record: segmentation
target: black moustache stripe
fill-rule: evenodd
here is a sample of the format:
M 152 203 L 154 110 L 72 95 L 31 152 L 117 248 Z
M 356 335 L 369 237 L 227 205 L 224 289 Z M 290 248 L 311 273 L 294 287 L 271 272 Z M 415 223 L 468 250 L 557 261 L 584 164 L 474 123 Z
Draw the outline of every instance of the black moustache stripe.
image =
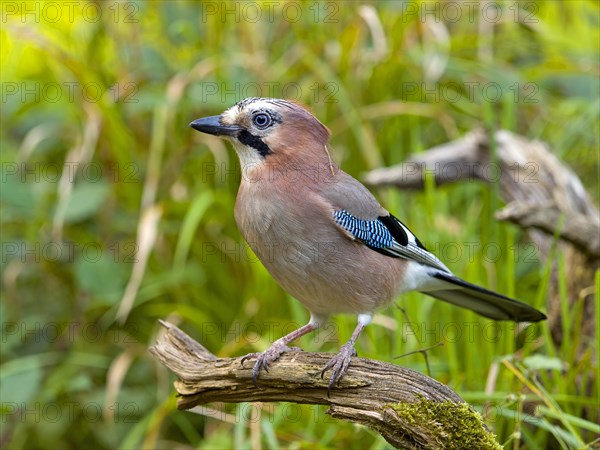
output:
M 263 158 L 272 153 L 269 147 L 259 137 L 254 135 L 250 133 L 246 130 L 243 130 L 238 133 L 237 137 L 239 141 L 243 144 L 251 147 L 255 149 Z

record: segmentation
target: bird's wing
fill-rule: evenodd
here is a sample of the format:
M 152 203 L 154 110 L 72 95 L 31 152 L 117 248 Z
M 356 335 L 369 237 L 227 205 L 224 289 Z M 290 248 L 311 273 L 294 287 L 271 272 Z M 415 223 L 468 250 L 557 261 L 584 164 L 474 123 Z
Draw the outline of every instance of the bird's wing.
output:
M 320 194 L 332 208 L 333 220 L 335 224 L 348 238 L 359 241 L 368 247 L 384 255 L 414 261 L 445 272 L 451 273 L 449 269 L 434 255 L 428 251 L 425 247 L 407 227 L 380 205 L 369 190 L 358 181 L 340 169 L 327 183 L 322 184 Z
M 380 216 L 374 219 L 364 219 L 358 218 L 344 209 L 333 211 L 333 217 L 335 222 L 346 234 L 370 248 L 388 256 L 401 258 L 413 261 L 450 273 L 450 271 L 436 256 L 429 252 L 410 230 L 399 220 L 391 214 Z

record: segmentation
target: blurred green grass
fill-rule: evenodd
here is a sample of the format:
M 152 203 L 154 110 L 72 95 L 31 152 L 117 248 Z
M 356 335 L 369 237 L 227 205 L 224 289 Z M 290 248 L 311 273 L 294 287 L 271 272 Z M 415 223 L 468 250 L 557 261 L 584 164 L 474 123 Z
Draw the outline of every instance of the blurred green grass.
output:
M 258 420 L 259 405 L 209 405 L 229 413 L 197 415 L 176 411 L 170 374 L 152 360 L 147 351 L 158 331 L 157 318 L 172 320 L 220 356 L 237 355 L 266 348 L 272 340 L 307 320 L 307 311 L 278 287 L 243 242 L 232 217 L 240 166 L 232 149 L 217 140 L 194 133 L 187 124 L 197 117 L 216 114 L 247 95 L 290 97 L 306 104 L 332 131 L 333 157 L 356 178 L 368 169 L 399 163 L 409 155 L 460 136 L 475 127 L 502 128 L 548 142 L 555 154 L 575 170 L 598 202 L 599 12 L 596 2 L 505 2 L 469 6 L 459 2 L 405 3 L 253 2 L 263 16 L 258 21 L 248 3 L 180 2 L 37 3 L 3 2 L 0 37 L 2 74 L 2 124 L 0 133 L 2 172 L 2 328 L 1 441 L 4 448 L 383 448 L 388 445 L 370 430 L 331 420 L 321 406 L 265 405 Z M 501 443 L 514 448 L 580 448 L 598 436 L 597 341 L 581 359 L 570 348 L 554 348 L 545 323 L 519 333 L 512 324 L 489 322 L 469 312 L 412 293 L 381 313 L 357 344 L 360 356 L 385 360 L 444 341 L 428 353 L 432 376 L 447 384 L 480 410 Z M 462 277 L 544 307 L 549 261 L 530 260 L 524 233 L 509 224 L 495 222 L 493 215 L 500 203 L 496 188 L 472 182 L 415 192 L 377 191 L 379 199 Z M 340 316 L 315 337 L 304 337 L 298 345 L 311 350 L 336 351 L 352 332 L 356 318 Z M 396 362 L 426 372 L 422 355 L 406 356 Z M 117 318 L 127 288 L 134 303 L 125 322 Z M 486 243 L 501 251 L 500 257 L 486 251 Z M 562 304 L 578 293 L 562 291 Z M 533 404 L 546 407 L 534 415 Z

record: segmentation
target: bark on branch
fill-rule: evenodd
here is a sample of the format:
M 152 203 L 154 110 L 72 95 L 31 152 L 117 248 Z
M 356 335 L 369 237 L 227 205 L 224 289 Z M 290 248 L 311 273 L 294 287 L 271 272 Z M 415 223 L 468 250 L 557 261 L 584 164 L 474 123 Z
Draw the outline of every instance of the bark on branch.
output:
M 325 404 L 330 406 L 328 414 L 337 418 L 365 425 L 375 430 L 395 447 L 412 449 L 455 448 L 501 448 L 484 425 L 481 416 L 448 387 L 418 372 L 391 364 L 360 358 L 353 358 L 349 371 L 327 397 L 328 378 L 321 379 L 321 370 L 332 355 L 325 353 L 295 352 L 285 354 L 269 367 L 269 372 L 261 372 L 257 388 L 252 381 L 253 359 L 241 364 L 241 358 L 218 358 L 174 325 L 160 321 L 167 330 L 150 349 L 155 358 L 178 376 L 174 386 L 179 395 L 178 408 L 182 410 L 210 402 L 291 402 L 305 404 Z

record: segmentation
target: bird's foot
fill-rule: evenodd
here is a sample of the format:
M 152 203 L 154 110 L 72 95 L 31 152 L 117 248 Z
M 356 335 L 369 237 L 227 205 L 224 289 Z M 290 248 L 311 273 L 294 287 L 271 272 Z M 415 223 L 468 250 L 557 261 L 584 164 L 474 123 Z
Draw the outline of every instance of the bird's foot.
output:
M 352 343 L 348 342 L 341 347 L 337 355 L 332 358 L 325 366 L 321 373 L 321 378 L 323 378 L 326 371 L 331 368 L 332 372 L 328 386 L 328 397 L 331 390 L 335 383 L 341 380 L 347 371 L 352 357 L 358 355 Z
M 252 370 L 252 377 L 253 383 L 256 387 L 261 368 L 268 372 L 268 365 L 276 360 L 284 353 L 294 351 L 303 351 L 298 347 L 289 347 L 281 341 L 275 341 L 268 349 L 263 352 L 250 353 L 243 357 L 241 361 L 242 365 L 247 359 L 255 358 L 257 359 Z

